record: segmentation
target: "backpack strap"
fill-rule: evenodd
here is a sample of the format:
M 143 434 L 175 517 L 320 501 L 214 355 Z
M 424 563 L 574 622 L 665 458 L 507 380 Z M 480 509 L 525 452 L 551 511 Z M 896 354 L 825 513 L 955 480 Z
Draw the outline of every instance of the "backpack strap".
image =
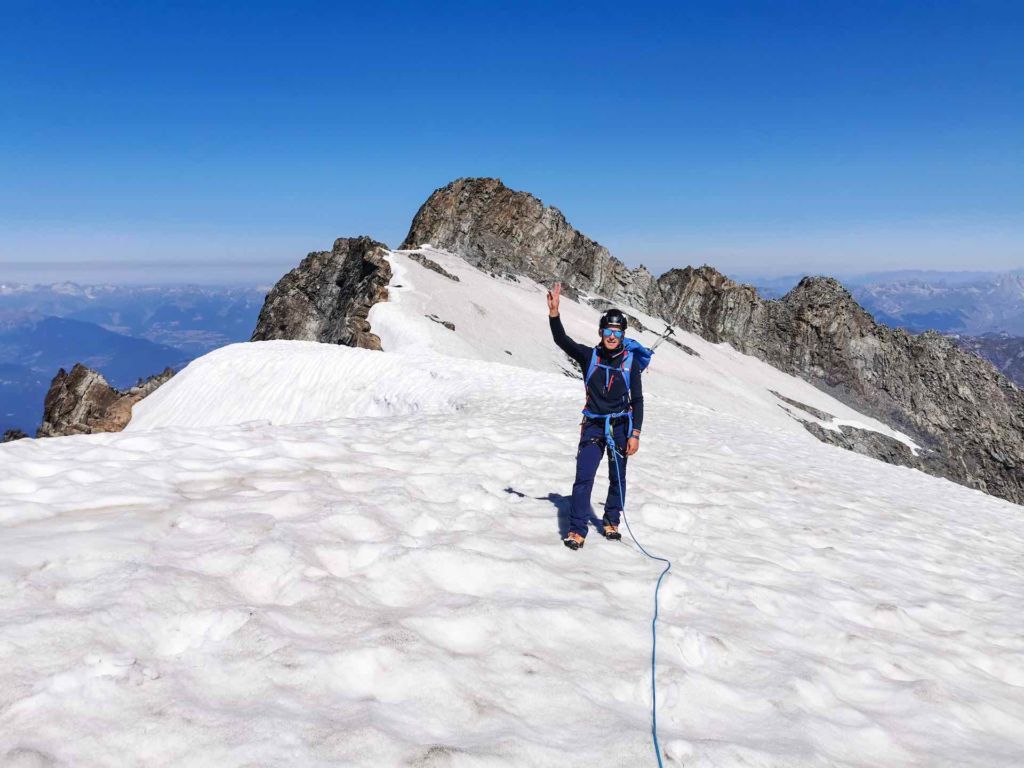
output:
M 632 350 L 627 350 L 624 355 L 621 367 L 621 372 L 625 383 L 628 400 L 631 396 L 631 382 Z
M 631 395 L 631 371 L 633 359 L 633 351 L 630 349 L 624 350 L 622 363 L 617 368 L 599 363 L 597 346 L 592 351 L 591 359 L 584 379 L 585 391 L 586 391 L 591 378 L 598 367 L 606 368 L 606 380 L 608 370 L 618 370 L 622 376 L 625 384 L 627 403 Z
M 596 346 L 592 351 L 591 359 L 584 379 L 585 387 L 588 385 L 590 380 L 598 365 L 598 354 Z

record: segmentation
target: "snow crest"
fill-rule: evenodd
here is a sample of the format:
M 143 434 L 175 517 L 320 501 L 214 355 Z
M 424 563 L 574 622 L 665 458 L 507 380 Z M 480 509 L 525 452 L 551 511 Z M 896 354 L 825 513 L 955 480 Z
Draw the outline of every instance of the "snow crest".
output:
M 435 354 L 386 354 L 376 351 L 297 341 L 266 341 L 233 344 L 197 359 L 133 409 L 132 419 L 125 431 L 136 432 L 171 426 L 197 428 L 252 422 L 285 425 L 354 417 L 395 417 L 421 413 L 455 412 L 466 406 L 471 398 L 508 379 L 492 373 L 486 364 L 442 357 Z

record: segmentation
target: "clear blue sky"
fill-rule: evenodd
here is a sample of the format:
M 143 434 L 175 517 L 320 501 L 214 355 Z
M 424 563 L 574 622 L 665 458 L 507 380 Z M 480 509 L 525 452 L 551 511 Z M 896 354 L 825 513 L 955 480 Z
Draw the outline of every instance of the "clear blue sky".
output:
M 1003 269 L 1024 266 L 1024 2 L 842 2 L 510 3 L 52 3 L 27 1 L 0 4 L 0 279 L 33 274 L 26 261 L 144 264 L 148 273 L 195 280 L 239 262 L 239 275 L 275 275 L 340 235 L 368 234 L 397 246 L 417 208 L 432 190 L 461 175 L 496 176 L 561 208 L 573 223 L 632 266 L 642 262 L 655 271 L 705 261 L 733 273 L 845 272 L 891 268 Z

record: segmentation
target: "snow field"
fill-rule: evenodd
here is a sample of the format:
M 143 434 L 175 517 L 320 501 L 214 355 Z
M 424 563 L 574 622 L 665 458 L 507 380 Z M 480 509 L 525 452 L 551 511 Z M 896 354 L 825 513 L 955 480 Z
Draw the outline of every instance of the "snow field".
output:
M 391 300 L 370 313 L 387 353 L 294 342 L 237 344 L 202 357 L 139 405 L 126 432 L 8 443 L 0 450 L 0 766 L 557 766 L 654 765 L 649 733 L 650 621 L 659 563 L 592 533 L 579 553 L 561 547 L 574 469 L 581 387 L 548 337 L 541 286 L 496 280 L 439 251 L 426 252 L 461 280 L 457 284 L 395 253 Z M 645 547 L 674 561 L 661 592 L 658 669 L 659 733 L 669 766 L 1016 766 L 1024 762 L 1023 524 L 1019 507 L 938 479 L 818 443 L 767 389 L 881 431 L 887 429 L 801 382 L 731 350 L 679 332 L 699 358 L 663 344 L 645 381 L 647 416 L 640 454 L 630 460 L 627 515 Z M 563 299 L 566 330 L 581 342 L 592 332 L 597 312 Z M 598 516 L 607 485 L 601 470 L 593 498 Z M 456 324 L 454 333 L 427 317 L 429 313 Z
M 216 427 L 181 427 L 6 444 L 1 454 L 13 483 L 0 502 L 0 597 L 0 755 L 35 755 L 39 765 L 619 765 L 651 760 L 649 736 L 649 624 L 657 566 L 632 548 L 592 536 L 578 554 L 559 545 L 572 477 L 578 382 L 551 374 L 547 397 L 536 397 L 536 373 L 498 367 L 521 418 L 510 418 L 502 400 L 469 398 L 451 411 L 277 426 L 262 422 Z M 646 547 L 675 561 L 661 592 L 659 722 L 670 765 L 1015 765 L 1024 752 L 1020 563 L 1022 525 L 1017 507 L 933 478 L 659 398 L 652 401 L 641 454 L 631 460 L 628 515 Z M 34 499 L 58 477 L 62 498 Z M 231 354 L 265 356 L 267 345 L 252 343 Z M 328 347 L 358 365 L 368 352 Z
M 392 252 L 390 260 L 393 272 L 388 301 L 370 308 L 370 322 L 388 352 L 419 352 L 428 348 L 442 355 L 507 364 L 539 371 L 573 373 L 576 366 L 551 342 L 545 302 L 546 288 L 526 278 L 502 279 L 486 275 L 452 254 L 425 246 L 417 251 L 460 279 L 457 283 L 409 259 L 408 252 Z M 696 358 L 667 342 L 658 347 L 656 362 L 645 375 L 645 398 L 670 392 L 673 398 L 749 421 L 771 424 L 798 435 L 806 430 L 787 410 L 803 420 L 818 422 L 824 429 L 837 430 L 841 423 L 882 433 L 918 449 L 911 438 L 841 403 L 806 382 L 786 374 L 754 358 L 740 354 L 727 344 L 713 344 L 696 335 L 675 327 L 675 339 L 698 353 Z M 563 297 L 559 313 L 570 337 L 582 343 L 597 343 L 598 311 Z M 623 307 L 646 328 L 631 327 L 628 335 L 651 347 L 665 328 L 665 323 L 633 308 Z M 834 422 L 823 421 L 781 402 L 770 389 L 835 416 Z M 454 333 L 434 320 L 430 316 L 455 323 Z

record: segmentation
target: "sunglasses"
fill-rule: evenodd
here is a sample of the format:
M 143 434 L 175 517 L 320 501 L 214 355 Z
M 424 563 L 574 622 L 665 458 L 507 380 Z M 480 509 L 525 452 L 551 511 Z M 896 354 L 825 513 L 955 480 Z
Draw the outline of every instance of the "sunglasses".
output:
M 613 336 L 617 339 L 621 339 L 625 333 L 622 331 L 609 328 L 601 329 L 602 336 L 606 338 L 612 336 Z

